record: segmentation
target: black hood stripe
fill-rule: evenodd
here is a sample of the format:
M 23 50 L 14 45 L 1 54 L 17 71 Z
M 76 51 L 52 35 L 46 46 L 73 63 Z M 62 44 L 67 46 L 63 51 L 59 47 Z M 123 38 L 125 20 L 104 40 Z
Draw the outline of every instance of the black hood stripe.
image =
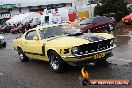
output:
M 82 34 L 84 35 L 77 36 L 77 37 L 88 40 L 91 42 L 97 41 L 101 41 L 105 39 L 105 38 L 99 36 L 94 34 Z

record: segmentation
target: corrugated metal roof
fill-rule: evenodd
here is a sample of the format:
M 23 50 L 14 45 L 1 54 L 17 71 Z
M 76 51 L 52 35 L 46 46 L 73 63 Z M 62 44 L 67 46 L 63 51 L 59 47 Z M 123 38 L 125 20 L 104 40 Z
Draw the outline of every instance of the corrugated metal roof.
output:
M 60 0 L 56 1 L 51 1 L 43 2 L 39 2 L 27 3 L 19 3 L 18 2 L 17 7 L 22 7 L 33 6 L 46 5 L 54 4 L 67 3 L 72 3 L 72 1 L 70 0 Z
M 17 4 L 2 4 L 1 6 L 0 4 L 0 9 L 3 8 L 8 8 L 6 9 L 18 7 L 15 5 Z

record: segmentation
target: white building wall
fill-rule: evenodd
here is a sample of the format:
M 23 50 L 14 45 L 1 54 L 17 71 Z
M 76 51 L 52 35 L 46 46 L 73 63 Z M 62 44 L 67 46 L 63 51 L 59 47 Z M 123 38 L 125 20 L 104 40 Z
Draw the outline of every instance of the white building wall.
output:
M 18 8 L 13 8 L 11 12 L 10 10 L 10 14 L 19 14 L 20 13 Z
M 29 8 L 27 7 L 25 7 L 21 9 L 21 13 L 25 13 L 29 12 Z
M 0 13 L 3 12 L 8 12 L 8 10 L 6 9 L 2 9 L 1 8 Z

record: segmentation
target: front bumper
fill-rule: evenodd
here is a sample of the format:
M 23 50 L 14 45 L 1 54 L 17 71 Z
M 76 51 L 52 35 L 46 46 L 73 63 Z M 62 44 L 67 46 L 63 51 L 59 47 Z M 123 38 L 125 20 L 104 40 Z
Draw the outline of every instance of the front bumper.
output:
M 80 55 L 68 56 L 61 56 L 64 61 L 69 62 L 77 62 L 84 61 L 90 59 L 92 59 L 93 58 L 95 54 L 101 53 L 105 53 L 106 54 L 110 53 L 112 49 L 116 47 L 115 43 L 113 46 L 107 49 L 95 52 L 87 54 Z
M 131 24 L 132 23 L 132 19 L 126 19 L 122 20 L 122 21 L 127 24 Z
M 113 53 L 110 52 L 106 54 L 105 57 L 97 59 L 93 59 L 93 58 L 87 60 L 76 62 L 68 62 L 69 65 L 76 66 L 90 66 L 92 63 L 93 65 L 101 61 L 105 60 L 110 57 L 113 56 Z

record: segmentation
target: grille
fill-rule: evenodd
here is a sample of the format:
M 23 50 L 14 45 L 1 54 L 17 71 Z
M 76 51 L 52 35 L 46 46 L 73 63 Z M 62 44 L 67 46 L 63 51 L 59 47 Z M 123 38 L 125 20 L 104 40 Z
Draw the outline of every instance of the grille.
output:
M 111 39 L 107 40 L 104 40 L 100 41 L 87 44 L 84 44 L 78 47 L 79 49 L 78 55 L 82 54 L 86 54 L 100 51 L 110 48 L 112 45 L 110 45 L 110 43 Z

